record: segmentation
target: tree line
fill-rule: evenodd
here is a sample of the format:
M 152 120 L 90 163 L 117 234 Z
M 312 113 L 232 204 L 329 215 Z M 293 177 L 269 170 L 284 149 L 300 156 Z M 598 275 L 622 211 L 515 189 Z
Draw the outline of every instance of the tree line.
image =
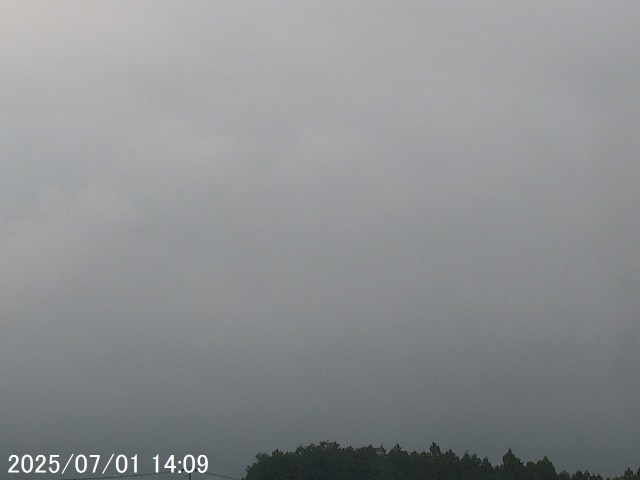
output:
M 398 444 L 389 450 L 371 445 L 359 448 L 341 447 L 337 442 L 322 442 L 317 445 L 300 446 L 293 452 L 274 451 L 270 454 L 262 453 L 256 455 L 256 461 L 247 468 L 247 473 L 244 480 L 604 480 L 602 476 L 579 470 L 571 474 L 565 471 L 557 472 L 553 464 L 546 456 L 536 462 L 529 461 L 525 463 L 509 449 L 502 458 L 502 464 L 493 466 L 486 457 L 482 458 L 466 452 L 460 457 L 450 449 L 444 452 L 433 442 L 428 452 L 405 451 Z M 605 479 L 608 480 L 640 480 L 640 468 L 635 472 L 628 468 L 622 476 Z

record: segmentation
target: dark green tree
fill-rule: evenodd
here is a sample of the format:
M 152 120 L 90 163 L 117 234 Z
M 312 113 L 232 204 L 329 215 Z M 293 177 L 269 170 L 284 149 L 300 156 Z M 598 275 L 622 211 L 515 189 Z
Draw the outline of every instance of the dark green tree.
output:
M 503 464 L 497 468 L 498 478 L 501 480 L 525 480 L 525 467 L 522 461 L 518 457 L 514 455 L 511 449 L 508 450 L 503 457 Z
M 370 445 L 362 448 L 341 447 L 335 442 L 321 442 L 317 445 L 299 446 L 293 453 L 274 450 L 271 454 L 259 453 L 254 463 L 247 468 L 246 480 L 603 480 L 601 476 L 578 470 L 572 474 L 563 471 L 558 473 L 550 460 L 546 457 L 536 462 L 529 461 L 525 464 L 509 449 L 503 457 L 503 463 L 494 468 L 486 457 L 481 460 L 477 455 L 467 452 L 460 458 L 450 449 L 444 452 L 433 442 L 428 452 L 405 451 L 397 444 L 390 450 Z M 640 480 L 640 469 L 636 472 L 628 468 L 623 475 L 608 480 Z

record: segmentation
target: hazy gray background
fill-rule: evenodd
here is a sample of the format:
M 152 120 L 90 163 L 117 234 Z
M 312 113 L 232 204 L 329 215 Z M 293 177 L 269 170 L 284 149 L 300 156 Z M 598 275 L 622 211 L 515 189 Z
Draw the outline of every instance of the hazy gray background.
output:
M 326 440 L 357 446 L 372 444 L 424 450 L 434 441 L 444 449 L 474 452 L 498 464 L 509 447 L 526 462 L 548 455 L 557 468 L 615 475 L 640 467 L 640 112 L 640 2 L 624 2 L 372 2 L 15 2 L 0 4 L 1 167 L 0 186 L 0 381 L 2 477 L 9 453 L 140 453 L 150 470 L 155 452 L 208 453 L 212 471 L 241 476 L 256 454 Z

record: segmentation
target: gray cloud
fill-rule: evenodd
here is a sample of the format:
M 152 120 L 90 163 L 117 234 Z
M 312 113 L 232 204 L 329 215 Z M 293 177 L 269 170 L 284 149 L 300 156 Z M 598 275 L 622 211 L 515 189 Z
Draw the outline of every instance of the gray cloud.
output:
M 241 476 L 255 453 L 329 439 L 352 445 L 399 443 L 407 449 L 426 449 L 433 441 L 462 453 L 466 449 L 497 462 L 509 447 L 526 460 L 548 455 L 559 469 L 585 469 L 611 476 L 637 464 L 639 279 L 638 113 L 632 100 L 637 95 L 638 7 L 635 3 L 539 2 L 534 5 L 498 2 L 470 5 L 357 3 L 218 4 L 194 2 L 80 3 L 21 3 L 2 5 L 3 162 L 0 195 L 0 251 L 3 316 L 0 340 L 3 452 L 137 452 L 149 458 L 156 452 L 208 453 L 214 471 Z

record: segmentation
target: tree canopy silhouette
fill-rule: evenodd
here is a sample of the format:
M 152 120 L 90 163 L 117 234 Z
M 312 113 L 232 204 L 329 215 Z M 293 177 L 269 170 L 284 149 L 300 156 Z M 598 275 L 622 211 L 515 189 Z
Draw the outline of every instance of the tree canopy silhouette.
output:
M 450 449 L 444 452 L 433 442 L 428 452 L 405 451 L 397 444 L 388 451 L 383 446 L 375 447 L 371 445 L 359 448 L 342 447 L 336 442 L 323 441 L 317 445 L 299 446 L 294 452 L 283 452 L 275 449 L 271 454 L 261 453 L 256 456 L 256 461 L 247 468 L 246 480 L 603 480 L 602 476 L 579 470 L 572 474 L 565 471 L 558 473 L 553 464 L 546 456 L 536 462 L 528 461 L 526 464 L 509 449 L 503 457 L 500 465 L 493 466 L 488 459 L 466 452 L 460 457 Z M 622 475 L 608 480 L 640 480 L 640 468 L 635 472 L 628 468 Z

